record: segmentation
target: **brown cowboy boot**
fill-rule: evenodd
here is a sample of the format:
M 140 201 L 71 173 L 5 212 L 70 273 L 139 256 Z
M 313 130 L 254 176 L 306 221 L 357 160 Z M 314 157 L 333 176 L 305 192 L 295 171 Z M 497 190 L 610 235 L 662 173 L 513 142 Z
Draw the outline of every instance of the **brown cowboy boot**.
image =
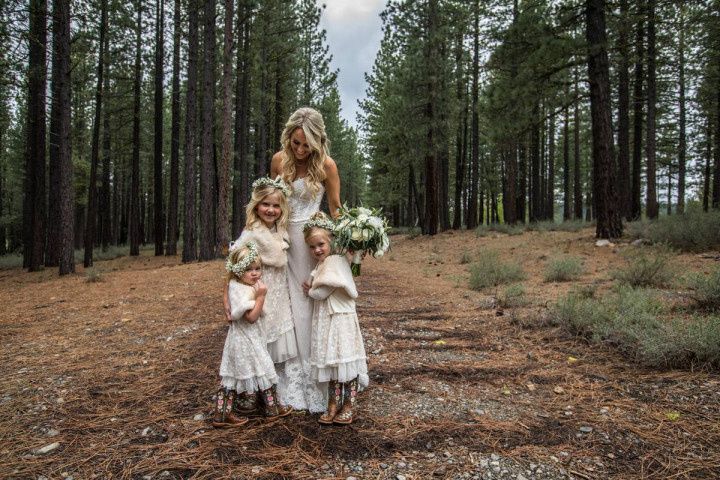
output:
M 236 396 L 233 406 L 233 413 L 243 416 L 261 416 L 260 403 L 258 392 L 242 392 Z
M 321 415 L 318 421 L 321 424 L 328 425 L 332 424 L 335 417 L 340 407 L 340 402 L 342 391 L 342 383 L 335 381 L 331 381 L 328 385 L 328 405 L 325 413 Z
M 333 418 L 333 423 L 342 425 L 351 424 L 353 420 L 353 406 L 354 408 L 357 393 L 358 383 L 357 378 L 356 378 L 344 384 L 345 388 L 344 387 L 345 392 L 343 405 L 341 411 Z
M 247 423 L 248 419 L 245 417 L 236 416 L 232 411 L 235 398 L 235 391 L 228 392 L 222 388 L 217 393 L 215 405 L 215 411 L 212 422 L 212 425 L 217 428 L 238 427 Z
M 270 388 L 262 391 L 262 396 L 264 401 L 265 409 L 264 414 L 267 419 L 274 419 L 284 417 L 290 414 L 293 410 L 292 406 L 285 406 L 280 404 L 277 399 L 276 386 L 274 385 Z

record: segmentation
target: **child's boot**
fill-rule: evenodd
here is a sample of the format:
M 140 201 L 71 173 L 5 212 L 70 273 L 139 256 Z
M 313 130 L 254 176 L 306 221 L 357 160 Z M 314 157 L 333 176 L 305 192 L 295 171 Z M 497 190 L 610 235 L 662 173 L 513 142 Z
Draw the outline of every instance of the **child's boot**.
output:
M 333 418 L 333 423 L 342 425 L 351 424 L 353 420 L 353 408 L 355 403 L 357 392 L 358 382 L 356 378 L 348 382 L 345 383 L 345 390 L 343 406 L 340 412 Z
M 263 414 L 259 409 L 258 396 L 255 392 L 241 392 L 243 393 L 237 394 L 233 406 L 233 412 L 241 416 L 258 416 Z
M 218 390 L 215 405 L 215 411 L 212 422 L 212 425 L 217 428 L 238 427 L 247 423 L 248 419 L 245 417 L 236 416 L 233 412 L 233 406 L 235 398 L 235 392 L 231 391 L 229 392 L 224 389 Z
M 342 389 L 342 383 L 335 381 L 328 383 L 328 404 L 326 412 L 322 414 L 318 420 L 320 424 L 328 425 L 333 423 L 333 420 L 337 414 L 340 404 Z
M 293 407 L 281 405 L 277 400 L 276 388 L 274 384 L 271 388 L 267 389 L 262 392 L 265 409 L 265 417 L 268 419 L 274 419 L 287 416 L 293 411 Z

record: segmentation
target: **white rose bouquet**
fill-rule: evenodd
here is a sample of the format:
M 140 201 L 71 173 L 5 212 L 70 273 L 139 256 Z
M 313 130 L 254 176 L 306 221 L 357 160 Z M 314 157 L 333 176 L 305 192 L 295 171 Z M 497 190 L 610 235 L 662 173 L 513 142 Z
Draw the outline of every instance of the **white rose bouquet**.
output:
M 353 251 L 353 257 L 351 268 L 354 276 L 360 275 L 360 266 L 363 255 L 368 253 L 375 257 L 382 257 L 389 248 L 390 244 L 387 232 L 389 228 L 386 219 L 381 215 L 379 210 L 362 207 L 349 208 L 343 204 L 339 211 L 339 216 L 336 220 L 334 234 L 336 248 L 343 253 Z

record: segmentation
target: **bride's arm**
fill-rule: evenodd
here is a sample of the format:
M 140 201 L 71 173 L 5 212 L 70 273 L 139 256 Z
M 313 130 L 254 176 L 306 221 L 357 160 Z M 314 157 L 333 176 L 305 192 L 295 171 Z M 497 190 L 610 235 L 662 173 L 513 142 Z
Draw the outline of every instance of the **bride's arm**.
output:
M 271 178 L 274 178 L 279 175 L 282 175 L 282 152 L 278 150 L 273 156 L 271 160 Z
M 324 166 L 326 177 L 324 184 L 325 186 L 329 210 L 329 212 L 332 218 L 337 218 L 339 214 L 338 210 L 340 207 L 340 179 L 336 163 L 329 157 L 327 157 Z

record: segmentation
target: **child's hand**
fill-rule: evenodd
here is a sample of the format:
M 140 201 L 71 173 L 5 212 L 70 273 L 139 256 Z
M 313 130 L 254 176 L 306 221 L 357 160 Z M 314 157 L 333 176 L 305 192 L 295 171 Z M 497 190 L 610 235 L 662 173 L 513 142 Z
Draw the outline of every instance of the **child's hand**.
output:
M 259 280 L 252 286 L 255 290 L 256 294 L 256 296 L 265 296 L 267 292 L 267 286 L 261 281 L 263 280 Z
M 230 310 L 229 306 L 226 306 L 225 310 L 226 320 L 229 322 L 227 323 L 232 323 L 233 321 L 231 314 L 231 310 Z
M 311 285 L 308 281 L 304 281 L 302 285 L 303 290 L 305 295 L 308 296 L 308 293 L 311 287 Z

